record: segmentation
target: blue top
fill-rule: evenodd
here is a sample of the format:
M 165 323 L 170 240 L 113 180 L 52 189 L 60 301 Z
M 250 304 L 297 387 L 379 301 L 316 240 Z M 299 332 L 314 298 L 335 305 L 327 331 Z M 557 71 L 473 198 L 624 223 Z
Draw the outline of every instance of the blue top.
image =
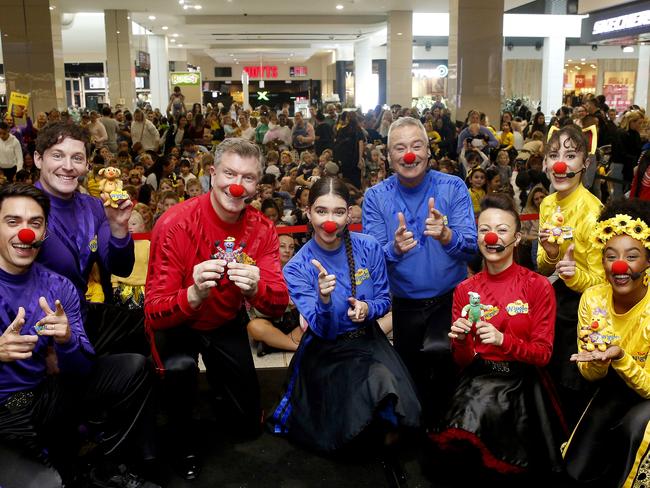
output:
M 499 147 L 499 142 L 491 131 L 484 126 L 480 126 L 479 133 L 487 138 L 487 146 L 483 149 L 485 153 L 487 148 L 495 148 Z M 466 128 L 462 130 L 458 137 L 457 148 L 457 153 L 461 154 L 460 153 L 462 149 L 465 140 L 472 137 L 467 126 Z
M 51 309 L 55 311 L 55 300 L 60 300 L 69 322 L 71 333 L 69 341 L 64 344 L 57 344 L 52 337 L 40 336 L 36 344 L 31 358 L 4 363 L 0 363 L 0 405 L 14 392 L 34 389 L 46 376 L 46 355 L 48 346 L 53 346 L 61 373 L 83 375 L 89 371 L 94 353 L 84 330 L 81 319 L 78 296 L 74 287 L 69 280 L 47 269 L 35 262 L 26 273 L 17 275 L 10 274 L 0 269 L 0 336 L 15 319 L 19 306 L 25 308 L 25 323 L 21 331 L 21 335 L 36 335 L 34 324 L 46 315 L 39 306 L 39 296 L 45 297 Z
M 339 334 L 359 328 L 362 324 L 352 322 L 346 313 L 350 307 L 348 300 L 351 295 L 351 284 L 347 257 L 344 244 L 334 251 L 322 249 L 313 238 L 303 246 L 300 250 L 285 266 L 283 271 L 291 299 L 314 333 L 323 339 L 334 340 Z M 381 247 L 373 237 L 351 232 L 351 241 L 356 270 L 356 298 L 368 304 L 367 322 L 374 321 L 386 314 L 390 308 L 390 299 L 386 268 Z M 328 304 L 323 304 L 320 299 L 318 285 L 318 270 L 310 261 L 316 258 L 329 273 L 336 275 L 336 285 Z
M 450 291 L 467 276 L 466 264 L 477 252 L 477 234 L 473 208 L 466 185 L 460 178 L 435 171 L 429 171 L 418 186 L 411 188 L 401 185 L 396 174 L 367 190 L 363 207 L 363 230 L 377 239 L 383 248 L 388 267 L 391 291 L 396 297 L 417 299 L 436 297 Z M 425 221 L 428 217 L 428 201 L 432 196 L 435 200 L 435 208 L 448 218 L 448 226 L 452 233 L 451 241 L 446 245 L 431 237 L 424 235 Z M 407 228 L 418 242 L 415 248 L 402 255 L 395 254 L 394 245 L 394 235 L 399 225 L 398 212 L 404 213 Z
M 37 261 L 54 271 L 68 278 L 77 289 L 84 317 L 86 312 L 85 296 L 89 275 L 95 262 L 99 262 L 102 269 L 117 276 L 127 277 L 131 274 L 135 260 L 134 242 L 130 234 L 123 238 L 112 237 L 107 217 L 101 200 L 81 193 L 75 193 L 71 199 L 62 199 L 48 194 L 51 204 L 51 208 L 47 226 L 47 237 L 37 257 Z M 39 183 L 34 185 L 45 191 Z

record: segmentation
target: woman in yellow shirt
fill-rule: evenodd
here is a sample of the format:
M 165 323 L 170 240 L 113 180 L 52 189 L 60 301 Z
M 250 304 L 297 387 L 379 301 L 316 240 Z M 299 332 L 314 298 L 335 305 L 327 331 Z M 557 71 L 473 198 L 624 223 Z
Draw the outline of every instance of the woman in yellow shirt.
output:
M 557 309 L 553 353 L 548 369 L 556 385 L 569 428 L 573 427 L 584 409 L 590 386 L 578 373 L 577 369 L 567 359 L 576 351 L 575 330 L 578 320 L 577 313 L 580 296 L 587 288 L 604 282 L 604 275 L 599 251 L 593 248 L 591 235 L 602 207 L 602 203 L 581 184 L 581 176 L 589 164 L 587 143 L 579 128 L 567 126 L 553 132 L 547 143 L 544 167 L 556 191 L 543 199 L 540 206 L 539 233 L 539 245 L 537 259 L 538 271 L 547 277 L 555 273 L 560 277 L 553 285 L 556 297 Z
M 594 240 L 597 246 L 602 248 L 602 261 L 607 279 L 605 283 L 589 288 L 582 296 L 579 309 L 578 346 L 579 352 L 571 356 L 583 377 L 597 385 L 597 389 L 563 451 L 568 475 L 581 482 L 598 481 L 598 486 L 627 487 L 647 486 L 650 475 L 650 374 L 647 360 L 650 349 L 650 295 L 648 291 L 650 264 L 650 203 L 637 200 L 614 202 L 605 208 L 594 233 Z
M 499 143 L 502 150 L 509 151 L 514 148 L 514 135 L 512 132 L 512 126 L 510 121 L 504 121 L 501 127 L 502 131 L 498 138 Z

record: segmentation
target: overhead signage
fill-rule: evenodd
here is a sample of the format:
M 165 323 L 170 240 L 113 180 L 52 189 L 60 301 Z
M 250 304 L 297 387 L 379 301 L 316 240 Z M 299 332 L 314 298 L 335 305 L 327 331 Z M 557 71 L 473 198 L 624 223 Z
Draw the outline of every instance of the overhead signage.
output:
M 290 77 L 306 77 L 307 75 L 307 67 L 305 66 L 290 66 L 289 71 Z
M 582 20 L 581 38 L 581 42 L 587 44 L 602 41 L 617 39 L 629 38 L 632 43 L 638 35 L 650 33 L 650 0 L 636 2 L 629 2 L 618 7 L 615 7 L 590 13 L 588 17 Z
M 258 91 L 257 94 L 258 101 L 269 101 L 268 94 L 270 92 L 266 91 Z
M 263 65 L 261 66 L 244 66 L 243 71 L 247 73 L 250 78 L 278 78 L 278 65 Z
M 170 74 L 170 82 L 172 86 L 187 86 L 200 85 L 201 78 L 200 73 L 194 72 L 174 72 Z

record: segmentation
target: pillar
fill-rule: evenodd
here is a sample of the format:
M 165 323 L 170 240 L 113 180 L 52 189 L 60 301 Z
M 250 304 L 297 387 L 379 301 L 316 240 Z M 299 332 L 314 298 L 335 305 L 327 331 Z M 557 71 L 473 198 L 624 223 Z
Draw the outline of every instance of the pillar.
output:
M 346 61 L 336 60 L 336 93 L 338 94 L 339 98 L 341 104 L 345 104 L 346 100 L 346 88 L 345 90 L 346 72 L 345 67 Z
M 0 31 L 2 35 L 2 45 L 4 72 L 8 96 L 13 91 L 30 94 L 28 113 L 35 120 L 35 114 L 41 111 L 48 111 L 54 108 L 63 109 L 65 105 L 64 69 L 61 36 L 60 10 L 55 2 L 51 3 L 47 0 L 0 0 Z
M 386 104 L 386 76 L 387 64 L 385 58 L 376 60 L 378 71 L 378 84 L 379 82 L 378 91 L 378 104 L 382 105 Z
M 457 120 L 464 120 L 468 112 L 473 109 L 486 113 L 491 121 L 498 123 L 500 119 L 503 37 L 503 21 L 504 7 L 503 0 L 450 0 L 449 53 L 449 79 L 448 83 L 449 103 L 452 114 Z
M 109 102 L 114 106 L 120 104 L 132 110 L 135 106 L 135 61 L 131 49 L 132 30 L 128 10 L 105 10 L 106 59 L 106 73 L 108 85 Z
M 377 87 L 375 86 L 373 91 L 372 64 L 372 53 L 370 39 L 365 38 L 354 42 L 354 65 L 355 105 L 362 108 L 363 113 L 373 109 L 377 102 Z
M 412 101 L 412 15 L 412 11 L 389 11 L 387 27 L 387 48 L 386 97 L 388 105 L 398 104 L 404 107 L 411 107 Z
M 169 100 L 169 61 L 167 37 L 160 35 L 152 35 L 148 37 L 148 46 L 150 57 L 151 65 L 149 78 L 150 82 L 151 98 L 151 106 L 160 108 L 161 112 L 165 113 Z
M 555 35 L 544 39 L 542 73 L 541 102 L 542 111 L 549 119 L 562 105 L 562 101 L 564 77 L 564 69 L 565 47 L 566 37 L 559 35 Z M 532 106 L 528 108 L 534 110 Z
M 637 45 L 638 53 L 639 53 L 638 58 L 637 72 L 635 84 L 635 90 L 634 103 L 647 111 L 648 107 L 648 94 L 650 90 L 650 45 Z

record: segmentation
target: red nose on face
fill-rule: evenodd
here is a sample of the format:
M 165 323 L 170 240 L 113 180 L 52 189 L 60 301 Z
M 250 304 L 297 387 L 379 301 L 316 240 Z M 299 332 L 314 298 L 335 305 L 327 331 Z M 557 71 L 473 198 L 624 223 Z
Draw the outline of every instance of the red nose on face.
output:
M 415 153 L 411 152 L 409 152 L 404 155 L 403 159 L 406 164 L 411 164 L 416 161 L 416 157 Z
M 236 198 L 238 198 L 242 196 L 245 192 L 245 190 L 243 186 L 238 184 L 231 184 L 229 187 L 229 191 L 232 196 Z
M 498 241 L 498 235 L 494 232 L 489 232 L 485 234 L 484 240 L 485 244 L 490 245 L 496 245 Z
M 554 173 L 559 174 L 563 174 L 567 172 L 567 165 L 566 163 L 562 161 L 557 161 L 559 162 L 554 163 L 553 168 Z
M 611 269 L 613 274 L 619 275 L 622 274 L 626 274 L 628 271 L 628 264 L 624 261 L 620 260 L 616 260 L 612 265 Z
M 334 234 L 337 230 L 337 225 L 335 222 L 331 221 L 327 221 L 323 223 L 322 227 L 324 231 L 330 234 Z
M 18 237 L 21 242 L 25 244 L 30 244 L 35 240 L 36 236 L 33 230 L 32 230 L 28 228 L 23 228 L 25 229 L 21 229 L 18 233 Z

